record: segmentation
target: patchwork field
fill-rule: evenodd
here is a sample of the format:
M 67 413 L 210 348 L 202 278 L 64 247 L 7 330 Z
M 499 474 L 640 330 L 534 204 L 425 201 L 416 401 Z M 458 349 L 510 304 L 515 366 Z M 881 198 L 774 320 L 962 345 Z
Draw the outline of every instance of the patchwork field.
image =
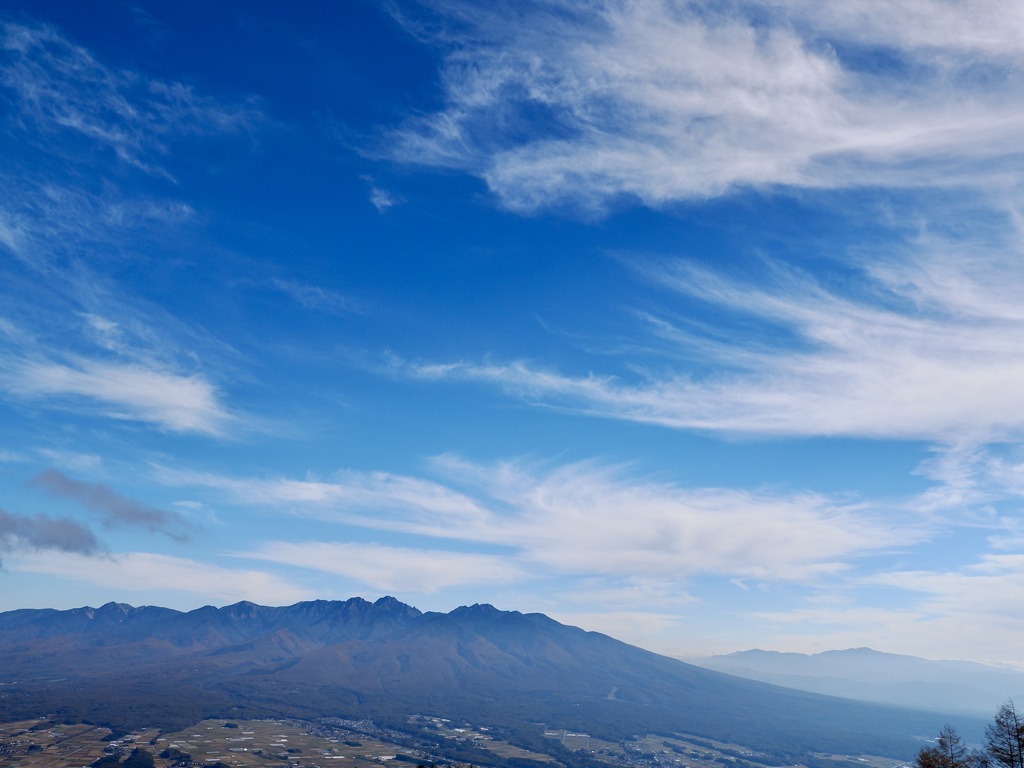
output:
M 109 743 L 102 740 L 110 733 L 109 729 L 86 725 L 57 725 L 44 720 L 31 720 L 0 724 L 0 767 L 39 768 L 62 768 L 66 766 L 85 766 L 102 757 Z
M 350 736 L 343 732 L 319 735 L 311 732 L 309 724 L 280 720 L 233 722 L 222 720 L 204 721 L 177 733 L 161 734 L 158 730 L 141 731 L 110 741 L 110 729 L 85 725 L 68 726 L 34 720 L 0 724 L 0 768 L 81 768 L 106 755 L 127 755 L 136 747 L 143 747 L 153 754 L 156 768 L 171 768 L 188 755 L 195 764 L 224 764 L 233 768 L 379 768 L 382 763 L 398 758 L 416 763 L 418 759 L 399 746 L 361 734 Z
M 108 728 L 82 724 L 65 726 L 45 719 L 0 723 L 0 768 L 86 768 L 103 756 L 124 759 L 140 746 L 153 756 L 153 768 L 376 768 L 392 762 L 392 768 L 450 762 L 438 756 L 448 751 L 436 745 L 437 740 L 451 744 L 468 743 L 499 756 L 531 761 L 538 765 L 556 762 L 550 755 L 517 747 L 495 737 L 490 728 L 428 716 L 415 716 L 408 720 L 413 729 L 434 735 L 435 748 L 422 743 L 425 752 L 409 746 L 409 737 L 377 727 L 369 721 L 326 720 L 316 723 L 285 720 L 206 720 L 172 734 L 150 729 L 127 734 L 112 734 Z M 595 760 L 619 768 L 768 768 L 759 754 L 739 746 L 679 735 L 677 739 L 651 735 L 620 743 L 605 742 L 583 733 L 544 729 L 543 735 L 570 750 L 580 750 Z M 816 768 L 908 768 L 895 760 L 865 756 L 815 755 Z

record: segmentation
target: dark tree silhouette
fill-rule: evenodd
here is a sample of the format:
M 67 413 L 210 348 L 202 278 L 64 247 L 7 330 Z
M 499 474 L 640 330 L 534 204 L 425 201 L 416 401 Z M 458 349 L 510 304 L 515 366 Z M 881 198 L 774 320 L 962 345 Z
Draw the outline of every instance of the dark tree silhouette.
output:
M 1012 699 L 1000 706 L 995 716 L 993 723 L 986 727 L 986 751 L 992 762 L 1002 768 L 1024 768 L 1024 723 L 1016 712 Z
M 915 768 L 981 768 L 987 763 L 979 753 L 969 751 L 959 735 L 953 727 L 947 724 L 941 729 L 935 746 L 925 747 L 918 754 L 915 760 Z

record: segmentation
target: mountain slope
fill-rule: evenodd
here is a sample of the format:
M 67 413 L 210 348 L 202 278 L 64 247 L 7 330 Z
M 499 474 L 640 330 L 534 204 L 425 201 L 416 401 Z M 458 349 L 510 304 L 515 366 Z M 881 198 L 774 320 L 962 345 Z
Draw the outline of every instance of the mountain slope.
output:
M 425 713 L 490 724 L 520 745 L 536 744 L 543 734 L 537 723 L 617 741 L 642 733 L 687 733 L 787 755 L 821 751 L 911 756 L 921 744 L 913 737 L 930 736 L 945 722 L 943 717 L 870 706 L 735 678 L 632 647 L 606 636 L 563 625 L 543 615 L 501 611 L 481 604 L 446 613 L 422 613 L 389 597 L 371 603 L 355 598 L 342 602 L 314 601 L 286 607 L 267 607 L 246 603 L 187 612 L 109 604 L 98 609 L 0 613 L 0 713 L 11 719 L 55 712 L 65 717 L 125 724 L 188 724 L 204 716 L 367 717 L 402 727 L 410 714 Z

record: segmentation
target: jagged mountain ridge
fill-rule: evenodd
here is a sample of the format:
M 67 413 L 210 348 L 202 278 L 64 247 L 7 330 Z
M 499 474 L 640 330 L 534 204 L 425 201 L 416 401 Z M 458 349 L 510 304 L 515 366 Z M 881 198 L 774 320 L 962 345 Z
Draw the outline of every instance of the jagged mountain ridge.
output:
M 734 678 L 635 648 L 601 634 L 565 626 L 541 614 L 499 610 L 489 605 L 466 606 L 446 614 L 420 611 L 389 597 L 370 603 L 356 597 L 346 601 L 312 601 L 285 607 L 267 607 L 244 602 L 222 608 L 206 607 L 187 612 L 111 603 L 96 609 L 17 611 L 0 614 L 0 712 L 35 717 L 44 705 L 68 718 L 156 723 L 168 718 L 187 724 L 206 714 L 221 716 L 365 716 L 401 725 L 411 713 L 431 713 L 498 725 L 522 745 L 539 739 L 536 723 L 587 732 L 615 741 L 640 733 L 686 733 L 790 753 L 817 751 L 868 752 L 906 756 L 920 745 L 913 737 L 936 733 L 943 718 L 858 704 Z
M 137 640 L 155 633 L 177 645 L 187 646 L 190 641 L 204 645 L 243 641 L 277 629 L 299 628 L 311 638 L 326 644 L 348 638 L 354 628 L 369 625 L 380 628 L 390 614 L 396 619 L 419 616 L 421 612 L 390 597 L 385 597 L 372 604 L 358 597 L 345 601 L 308 601 L 285 607 L 267 607 L 244 601 L 221 608 L 206 606 L 187 612 L 151 606 L 136 607 L 112 602 L 97 608 L 88 607 L 61 611 L 50 609 L 13 611 L 0 614 L 0 643 L 21 638 L 30 639 L 79 633 L 85 635 L 104 633 L 126 640 Z

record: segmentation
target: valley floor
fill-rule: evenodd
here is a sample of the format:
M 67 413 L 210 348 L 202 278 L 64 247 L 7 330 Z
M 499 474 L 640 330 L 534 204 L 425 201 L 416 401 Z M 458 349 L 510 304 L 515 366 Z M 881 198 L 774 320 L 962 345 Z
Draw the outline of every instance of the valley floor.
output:
M 153 768 L 379 768 L 383 765 L 467 765 L 466 761 L 449 759 L 467 746 L 484 750 L 502 761 L 512 759 L 516 765 L 561 768 L 561 763 L 544 752 L 527 750 L 497 738 L 488 726 L 457 723 L 427 714 L 409 717 L 410 732 L 396 732 L 368 721 L 332 719 L 312 722 L 279 719 L 246 721 L 206 720 L 176 733 L 165 733 L 155 728 L 127 734 L 112 733 L 108 728 L 85 724 L 65 725 L 42 719 L 0 724 L 0 768 L 87 768 L 102 757 L 124 759 L 138 747 L 152 755 Z M 603 764 L 620 768 L 765 768 L 759 755 L 739 745 L 723 744 L 677 734 L 675 738 L 651 735 L 620 743 L 604 742 L 585 733 L 543 729 L 545 740 L 586 758 L 591 765 Z M 896 760 L 865 756 L 815 755 L 812 762 L 796 764 L 787 768 L 905 768 Z M 425 736 L 417 740 L 416 731 Z

